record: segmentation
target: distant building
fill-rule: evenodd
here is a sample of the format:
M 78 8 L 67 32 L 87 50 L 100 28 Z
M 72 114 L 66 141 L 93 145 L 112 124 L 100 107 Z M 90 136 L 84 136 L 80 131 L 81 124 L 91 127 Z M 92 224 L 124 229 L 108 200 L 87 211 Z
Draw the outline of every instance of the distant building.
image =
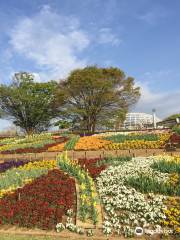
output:
M 154 115 L 145 113 L 141 113 L 131 112 L 133 113 L 128 113 L 126 116 L 126 120 L 124 121 L 123 128 L 128 129 L 137 129 L 148 128 L 152 128 L 153 126 L 153 116 Z M 155 117 L 155 119 L 156 123 L 160 121 L 162 121 L 157 117 Z

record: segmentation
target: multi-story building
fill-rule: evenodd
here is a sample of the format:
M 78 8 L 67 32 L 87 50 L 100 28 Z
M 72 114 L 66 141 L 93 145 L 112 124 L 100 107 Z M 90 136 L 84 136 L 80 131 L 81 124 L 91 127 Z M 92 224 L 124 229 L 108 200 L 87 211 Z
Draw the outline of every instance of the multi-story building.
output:
M 144 128 L 153 127 L 153 116 L 152 114 L 142 113 L 131 112 L 126 115 L 126 120 L 124 122 L 123 127 L 127 129 L 139 129 Z M 155 119 L 156 123 L 160 121 L 162 121 L 157 117 L 155 115 Z

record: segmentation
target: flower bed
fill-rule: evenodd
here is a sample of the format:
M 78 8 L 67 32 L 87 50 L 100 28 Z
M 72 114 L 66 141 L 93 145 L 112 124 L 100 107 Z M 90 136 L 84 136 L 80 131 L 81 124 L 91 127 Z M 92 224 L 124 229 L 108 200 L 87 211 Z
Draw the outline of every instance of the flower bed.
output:
M 78 136 L 73 136 L 66 144 L 65 143 L 64 150 L 73 150 L 80 137 Z
M 49 169 L 50 170 L 56 168 L 56 162 L 55 160 L 51 160 L 47 161 L 46 160 L 42 161 L 30 162 L 22 166 L 18 167 L 20 168 L 15 168 L 7 170 L 6 172 L 1 175 L 0 176 L 0 197 L 1 199 L 4 195 L 9 194 L 13 192 L 18 188 L 24 186 L 27 182 L 31 182 L 34 179 L 39 177 L 44 174 L 47 174 Z
M 60 155 L 58 159 L 58 165 L 60 169 L 67 173 L 71 176 L 75 177 L 78 182 L 79 186 L 80 194 L 80 205 L 78 214 L 80 219 L 84 222 L 88 219 L 91 219 L 95 225 L 97 223 L 97 219 L 98 213 L 96 209 L 97 201 L 96 197 L 95 199 L 96 193 L 95 188 L 93 180 L 86 171 L 85 171 L 78 165 L 76 161 L 74 161 L 70 160 L 67 156 L 67 152 L 64 152 L 66 153 Z
M 105 148 L 105 146 L 108 146 L 111 142 L 107 140 L 101 139 L 93 136 L 90 136 L 86 137 L 81 137 L 77 143 L 76 144 L 74 149 L 77 150 L 97 150 Z
M 130 161 L 124 163 L 117 166 L 111 166 L 102 172 L 96 180 L 99 194 L 100 194 L 101 200 L 104 206 L 105 214 L 103 230 L 106 235 L 109 235 L 113 233 L 122 234 L 126 236 L 133 236 L 136 227 L 142 227 L 147 231 L 149 229 L 162 232 L 166 230 L 178 235 L 179 227 L 179 210 L 177 206 L 180 200 L 176 200 L 176 205 L 174 205 L 174 209 L 167 204 L 168 194 L 169 192 L 162 186 L 166 183 L 170 187 L 172 175 L 172 171 L 159 171 L 162 169 L 153 167 L 159 161 L 161 161 L 162 157 L 154 157 L 140 158 L 134 158 Z M 178 185 L 177 177 L 173 176 L 174 183 Z M 174 184 L 171 187 L 175 196 L 179 193 L 174 191 Z M 137 180 L 141 177 L 145 177 L 149 180 L 143 178 L 139 181 Z M 176 157 L 170 157 L 175 161 L 176 161 Z M 154 186 L 155 183 L 161 186 L 160 187 Z M 171 166 L 170 169 L 178 169 Z M 166 160 L 166 155 L 162 158 Z M 129 181 L 133 178 L 130 185 Z M 176 217 L 177 221 L 174 221 Z M 169 157 L 167 157 L 168 161 Z
M 60 143 L 54 146 L 48 147 L 48 150 L 47 148 L 48 152 L 54 152 L 63 151 L 64 149 L 65 143 Z
M 106 140 L 109 140 L 115 143 L 122 143 L 126 141 L 145 140 L 143 141 L 158 141 L 159 139 L 159 135 L 157 134 L 130 134 L 126 135 L 118 134 L 117 135 L 109 136 L 110 137 L 105 137 Z
M 98 162 L 102 161 L 102 159 L 100 158 L 87 159 L 85 158 L 81 158 L 79 159 L 78 160 L 78 164 L 89 173 L 92 178 L 96 178 L 101 172 L 102 171 L 106 169 L 106 165 L 102 164 L 99 166 L 98 167 Z
M 35 135 L 24 137 L 26 138 L 14 139 L 16 140 L 9 142 L 8 140 L 6 144 L 0 147 L 0 152 L 3 154 L 23 153 L 37 153 L 45 151 L 49 148 L 54 146 L 60 143 L 68 141 L 66 137 L 57 136 L 53 136 L 50 134 L 38 134 L 40 135 Z
M 86 150 L 84 151 L 93 150 L 98 150 L 102 149 L 109 150 L 116 150 L 137 149 L 155 149 L 164 148 L 165 144 L 168 140 L 170 136 L 171 135 L 166 133 L 164 134 L 144 134 L 146 135 L 141 134 L 137 134 L 121 135 L 119 134 L 107 137 L 102 137 L 105 135 L 100 136 L 96 135 L 97 136 L 81 137 L 79 140 L 76 144 L 74 148 L 76 150 Z
M 28 163 L 28 160 L 18 160 L 20 161 L 13 160 L 9 160 L 11 161 L 5 161 L 7 162 L 0 163 L 0 173 L 4 172 L 9 169 L 11 168 L 15 168 L 13 167 L 18 168 L 16 167 L 22 166 Z
M 7 196 L 0 200 L 0 224 L 10 224 L 33 228 L 36 227 L 43 229 L 55 229 L 57 222 L 62 222 L 62 218 L 65 214 L 68 209 L 73 208 L 76 203 L 75 196 L 75 181 L 66 174 L 65 174 L 59 170 L 51 170 L 47 175 L 39 177 L 31 183 L 16 191 L 12 194 Z
M 147 140 L 148 138 L 146 134 L 146 138 L 141 140 L 133 140 L 133 139 L 139 137 L 137 136 L 142 136 L 143 139 L 143 136 L 141 135 L 132 135 L 132 139 L 131 141 L 129 140 L 124 140 L 127 138 L 123 138 L 123 142 L 119 143 L 115 142 L 116 143 L 112 143 L 105 147 L 105 149 L 110 150 L 116 150 L 121 149 L 119 150 L 132 149 L 155 149 L 164 148 L 166 141 L 169 139 L 170 135 L 168 134 L 160 134 L 162 135 L 158 135 L 158 140 L 154 141 L 152 137 L 149 137 L 149 140 Z
M 180 199 L 178 198 L 172 197 L 168 197 L 165 203 L 167 205 L 167 209 L 163 211 L 165 212 L 166 218 L 162 223 L 165 227 L 173 228 L 174 232 L 175 232 L 180 235 Z

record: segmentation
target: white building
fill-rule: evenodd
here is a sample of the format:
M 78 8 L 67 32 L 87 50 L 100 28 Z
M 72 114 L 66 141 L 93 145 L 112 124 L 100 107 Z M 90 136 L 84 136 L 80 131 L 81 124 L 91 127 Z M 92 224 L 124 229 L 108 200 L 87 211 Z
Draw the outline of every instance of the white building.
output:
M 126 120 L 124 122 L 123 127 L 127 129 L 134 129 L 145 128 L 152 125 L 153 127 L 153 115 L 145 113 L 139 113 L 131 112 L 133 113 L 128 113 L 126 116 Z M 155 117 L 155 119 L 156 123 L 162 120 L 157 117 Z

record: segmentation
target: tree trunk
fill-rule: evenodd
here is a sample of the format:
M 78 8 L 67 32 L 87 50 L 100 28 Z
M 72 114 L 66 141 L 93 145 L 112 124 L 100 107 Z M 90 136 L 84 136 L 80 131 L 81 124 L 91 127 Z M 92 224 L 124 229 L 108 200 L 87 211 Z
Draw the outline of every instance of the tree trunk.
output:
M 26 131 L 27 135 L 31 135 L 35 133 L 35 130 L 33 128 L 30 128 L 26 129 Z

